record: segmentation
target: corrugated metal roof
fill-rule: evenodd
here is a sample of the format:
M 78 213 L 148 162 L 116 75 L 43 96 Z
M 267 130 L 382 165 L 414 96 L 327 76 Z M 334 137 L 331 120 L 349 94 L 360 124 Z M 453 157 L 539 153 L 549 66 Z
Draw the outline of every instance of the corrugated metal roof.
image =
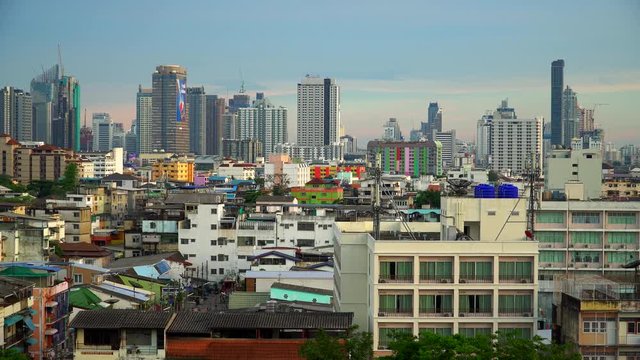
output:
M 68 327 L 74 328 L 91 329 L 135 329 L 139 328 L 152 329 L 164 329 L 169 323 L 173 314 L 168 312 L 143 311 L 139 310 L 123 309 L 105 309 L 101 310 L 92 310 L 79 312 Z
M 333 296 L 333 291 L 329 290 L 322 289 L 309 287 L 305 286 L 294 285 L 290 284 L 276 282 L 272 284 L 271 289 L 277 289 L 290 290 L 309 293 L 318 294 L 322 295 Z
M 324 271 L 247 271 L 245 274 L 245 278 L 268 279 L 277 279 L 298 278 L 321 279 L 333 279 L 333 273 Z
M 234 291 L 229 296 L 228 307 L 230 310 L 250 308 L 267 301 L 270 300 L 270 292 L 250 292 Z
M 136 299 L 142 301 L 147 301 L 151 298 L 147 293 L 147 291 L 142 289 L 136 289 L 135 291 L 131 289 L 120 287 L 105 283 L 101 283 L 103 284 L 96 285 L 96 288 L 128 297 Z
M 179 312 L 167 332 L 173 334 L 209 334 L 212 329 L 347 329 L 352 325 L 353 313 L 302 312 L 287 312 L 283 313 L 273 312 L 208 313 L 190 312 Z

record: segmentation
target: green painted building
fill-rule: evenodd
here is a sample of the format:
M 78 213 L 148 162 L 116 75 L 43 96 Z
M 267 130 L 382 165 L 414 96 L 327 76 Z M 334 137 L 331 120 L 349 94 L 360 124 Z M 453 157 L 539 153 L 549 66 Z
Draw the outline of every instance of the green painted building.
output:
M 298 302 L 317 304 L 331 305 L 333 298 L 333 291 L 308 287 L 275 282 L 271 287 L 270 292 L 270 298 L 274 300 Z
M 380 141 L 377 140 L 368 142 L 367 149 L 368 162 L 374 167 L 377 155 L 380 154 L 381 159 L 381 168 L 384 173 L 399 174 L 409 176 L 416 178 L 422 175 L 430 175 L 439 176 L 443 174 L 442 163 L 442 144 L 438 141 L 420 141 L 412 142 Z

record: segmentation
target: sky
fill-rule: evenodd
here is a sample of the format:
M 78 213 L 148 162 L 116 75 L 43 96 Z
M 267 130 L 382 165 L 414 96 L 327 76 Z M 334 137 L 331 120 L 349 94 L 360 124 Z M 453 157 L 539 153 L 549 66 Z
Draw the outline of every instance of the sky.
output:
M 478 1 L 468 0 L 418 1 L 336 0 L 310 1 L 288 0 L 203 1 L 127 0 L 93 1 L 78 0 L 34 1 L 0 0 L 0 85 L 28 89 L 31 79 L 57 62 L 60 43 L 65 73 L 77 77 L 82 87 L 82 108 L 92 112 L 110 112 L 114 120 L 129 125 L 135 117 L 135 100 L 138 84 L 150 88 L 152 71 L 160 64 L 180 64 L 188 69 L 188 86 L 204 86 L 208 94 L 232 96 L 244 81 L 248 93 L 263 92 L 274 104 L 289 107 L 289 139 L 296 140 L 296 84 L 307 74 L 335 78 L 341 88 L 341 114 L 346 133 L 356 137 L 361 148 L 368 140 L 382 136 L 382 126 L 390 116 L 397 118 L 405 135 L 426 120 L 428 102 L 437 101 L 443 109 L 443 130 L 455 129 L 459 139 L 474 140 L 477 120 L 489 109 L 495 109 L 505 97 L 521 118 L 550 117 L 550 63 L 556 59 L 565 59 L 565 84 L 573 88 L 582 107 L 596 108 L 596 121 L 605 131 L 606 140 L 619 145 L 640 143 L 640 114 L 636 107 L 640 99 L 640 0 L 596 0 Z

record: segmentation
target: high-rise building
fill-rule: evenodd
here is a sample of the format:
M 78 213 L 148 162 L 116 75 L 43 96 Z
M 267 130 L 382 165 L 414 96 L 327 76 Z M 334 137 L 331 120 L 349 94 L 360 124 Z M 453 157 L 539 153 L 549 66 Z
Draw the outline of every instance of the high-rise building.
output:
M 562 94 L 562 110 L 563 146 L 567 149 L 571 147 L 572 139 L 579 136 L 580 112 L 577 99 L 577 95 L 568 85 Z
M 501 101 L 501 102 L 500 108 L 499 106 L 494 113 L 493 117 L 497 119 L 517 119 L 517 116 L 514 108 L 508 106 L 508 99 L 505 99 Z
M 222 139 L 239 139 L 240 133 L 239 124 L 237 114 L 227 112 L 222 115 L 223 128 Z
M 551 69 L 551 145 L 563 145 L 564 136 L 563 138 L 562 109 L 562 101 L 564 85 L 563 79 L 564 61 L 560 59 L 552 62 Z
M 594 113 L 595 109 L 580 108 L 580 119 L 579 132 L 581 136 L 585 132 L 589 132 L 595 130 L 595 124 Z
M 345 154 L 352 154 L 357 152 L 357 139 L 353 137 L 350 135 L 345 135 L 340 137 L 340 142 L 345 145 L 344 146 L 344 150 Z
M 81 146 L 80 151 L 83 152 L 89 152 L 93 151 L 93 133 L 92 128 L 88 127 L 85 122 L 85 125 L 81 128 L 80 135 L 80 140 Z
M 124 148 L 125 146 L 125 134 L 124 127 L 123 123 L 112 123 L 112 148 L 117 148 L 115 147 Z
M 222 154 L 223 122 L 223 114 L 225 113 L 226 105 L 226 101 L 224 98 L 220 98 L 216 95 L 206 95 L 205 99 L 206 105 L 206 153 L 210 155 L 218 155 Z
M 433 133 L 442 131 L 442 108 L 440 108 L 437 102 L 430 102 L 427 111 L 427 122 L 422 122 L 420 130 L 425 137 L 430 140 L 434 140 Z
M 542 129 L 543 119 L 539 117 L 532 119 L 498 119 L 494 118 L 492 122 L 491 141 L 492 146 L 491 151 L 492 156 L 491 169 L 500 172 L 509 172 L 513 175 L 522 175 L 531 163 L 532 157 L 539 170 L 542 168 Z
M 186 106 L 187 73 L 186 69 L 178 65 L 159 65 L 156 69 L 152 76 L 152 141 L 154 150 L 162 150 L 173 153 L 188 153 L 190 149 L 189 128 L 189 119 Z
M 152 94 L 152 89 L 144 89 L 140 84 L 136 98 L 136 126 L 137 134 L 138 152 L 143 153 L 150 153 L 154 150 L 153 143 L 153 130 L 152 103 L 153 99 Z
M 340 95 L 339 88 L 334 79 L 307 76 L 297 85 L 297 141 L 299 146 L 317 146 L 330 145 L 339 142 L 340 136 L 341 121 L 340 116 Z
M 480 167 L 487 167 L 489 163 L 491 154 L 491 134 L 493 118 L 493 115 L 485 114 L 482 118 L 478 120 L 477 124 L 476 141 L 476 165 Z
M 250 95 L 244 93 L 244 89 L 241 89 L 241 93 L 237 94 L 234 95 L 233 98 L 229 99 L 229 112 L 236 113 L 239 109 L 243 108 L 247 108 L 251 106 L 251 100 Z
M 30 86 L 32 97 L 32 105 L 33 109 L 32 113 L 33 123 L 33 140 L 47 143 L 51 143 L 51 129 L 53 117 L 56 112 L 57 102 L 57 91 L 61 78 L 61 73 L 59 64 L 54 66 L 33 79 Z
M 385 140 L 398 141 L 402 141 L 403 139 L 399 125 L 396 118 L 390 118 L 383 127 L 384 131 L 383 138 Z
M 257 158 L 262 156 L 262 151 L 263 147 L 260 141 L 255 139 L 245 139 L 241 140 L 235 139 L 223 139 L 223 150 L 222 155 L 226 158 L 231 158 L 237 160 L 241 160 L 248 163 L 255 163 Z
M 434 134 L 435 141 L 442 143 L 442 165 L 443 169 L 451 168 L 454 166 L 453 162 L 456 151 L 456 134 L 455 130 L 451 130 L 444 132 L 440 131 L 438 132 L 434 131 L 433 136 Z
M 19 141 L 32 141 L 32 99 L 31 94 L 22 90 L 11 87 L 0 88 L 0 128 L 4 134 L 8 134 Z
M 113 135 L 112 121 L 109 113 L 94 113 L 92 116 L 93 151 L 98 152 L 103 152 L 111 150 L 113 146 L 112 139 L 113 141 Z
M 206 97 L 204 87 L 191 87 L 187 89 L 187 97 L 186 101 L 188 117 L 189 117 L 190 141 L 190 151 L 198 155 L 206 154 Z
M 56 90 L 56 102 L 55 111 L 52 118 L 51 133 L 53 145 L 74 150 L 79 152 L 80 146 L 80 130 L 81 126 L 80 119 L 80 86 L 78 80 L 72 76 L 62 75 Z
M 238 139 L 258 139 L 262 144 L 262 154 L 266 157 L 273 152 L 274 145 L 287 142 L 287 108 L 281 106 L 277 107 L 273 106 L 266 98 L 255 101 L 252 107 L 246 108 L 240 108 L 237 112 L 240 131 Z
M 134 122 L 131 126 L 130 130 L 125 134 L 125 139 L 124 150 L 127 154 L 128 158 L 138 153 L 137 142 L 137 129 L 136 125 L 134 120 Z
M 442 175 L 442 144 L 437 141 L 429 141 L 409 142 L 371 141 L 367 144 L 367 155 L 369 163 L 375 164 L 377 154 L 381 154 L 381 168 L 383 172 L 395 174 L 400 174 L 417 178 L 423 175 L 433 175 L 437 176 Z

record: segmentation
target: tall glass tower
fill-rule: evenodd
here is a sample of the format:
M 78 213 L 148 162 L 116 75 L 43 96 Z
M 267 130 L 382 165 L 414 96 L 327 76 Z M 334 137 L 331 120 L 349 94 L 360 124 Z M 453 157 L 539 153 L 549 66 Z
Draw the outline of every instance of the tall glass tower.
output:
M 163 150 L 167 152 L 184 154 L 190 152 L 190 143 L 189 120 L 188 113 L 186 106 L 187 72 L 185 68 L 178 65 L 162 65 L 156 67 L 156 71 L 152 74 L 152 118 L 153 150 Z
M 564 83 L 563 80 L 564 60 L 560 59 L 552 62 L 551 69 L 551 145 L 562 145 L 564 136 L 563 135 L 562 112 L 562 103 Z

